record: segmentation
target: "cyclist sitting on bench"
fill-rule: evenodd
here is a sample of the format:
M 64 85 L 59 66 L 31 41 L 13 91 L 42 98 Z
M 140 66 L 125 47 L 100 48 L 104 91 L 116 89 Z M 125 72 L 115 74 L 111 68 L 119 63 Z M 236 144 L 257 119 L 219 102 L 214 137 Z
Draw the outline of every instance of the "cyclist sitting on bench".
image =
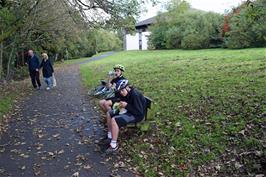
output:
M 124 66 L 123 66 L 119 64 L 118 64 L 116 65 L 115 65 L 113 69 L 114 69 L 115 73 L 115 78 L 110 81 L 110 83 L 108 83 L 108 87 L 110 88 L 111 87 L 115 87 L 116 83 L 120 80 L 122 80 L 126 78 L 123 75 L 123 73 L 125 70 Z M 119 99 L 120 95 L 116 93 L 114 97 L 109 98 L 100 100 L 99 103 L 99 105 L 102 110 L 105 114 L 110 110 L 111 110 L 111 108 L 114 102 L 117 102 Z
M 136 89 L 132 87 L 129 87 L 128 82 L 128 80 L 121 80 L 117 82 L 116 89 L 115 91 L 121 95 L 121 99 L 119 103 L 120 110 L 121 109 L 126 109 L 126 113 L 120 114 L 111 110 L 107 112 L 107 116 L 108 134 L 111 134 L 111 141 L 110 146 L 107 150 L 106 153 L 111 153 L 117 150 L 118 148 L 117 141 L 119 132 L 119 128 L 125 126 L 129 123 L 139 122 L 142 121 L 145 115 L 146 98 Z M 109 135 L 108 138 L 110 139 Z

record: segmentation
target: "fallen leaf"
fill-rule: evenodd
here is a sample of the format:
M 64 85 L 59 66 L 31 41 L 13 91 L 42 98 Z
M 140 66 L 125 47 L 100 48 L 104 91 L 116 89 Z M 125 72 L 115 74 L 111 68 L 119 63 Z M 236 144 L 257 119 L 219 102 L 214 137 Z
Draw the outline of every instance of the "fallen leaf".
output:
M 79 177 L 79 172 L 76 172 L 73 174 L 72 175 L 71 177 Z
M 25 164 L 24 166 L 20 167 L 21 170 L 25 170 L 26 168 Z
M 55 139 L 56 138 L 60 136 L 59 132 L 58 134 L 52 135 Z
M 63 154 L 64 152 L 64 150 L 61 150 L 57 153 L 59 154 Z
M 89 165 L 85 165 L 83 168 L 87 170 L 91 168 L 91 166 Z
M 244 136 L 245 136 L 245 130 L 242 130 L 238 133 L 241 134 Z

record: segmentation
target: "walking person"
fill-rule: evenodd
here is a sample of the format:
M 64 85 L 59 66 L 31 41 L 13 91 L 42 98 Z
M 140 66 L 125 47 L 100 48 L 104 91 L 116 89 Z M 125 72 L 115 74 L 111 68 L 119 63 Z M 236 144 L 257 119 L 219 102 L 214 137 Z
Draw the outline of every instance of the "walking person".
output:
M 52 78 L 54 71 L 53 67 L 48 57 L 47 53 L 43 53 L 42 56 L 42 61 L 40 67 L 40 68 L 44 68 L 42 70 L 44 80 L 47 85 L 46 90 L 50 90 L 52 87 L 53 83 Z
M 39 64 L 40 66 L 39 58 L 35 55 L 34 54 L 33 50 L 29 50 L 28 53 L 29 59 L 28 57 L 27 65 L 28 63 L 29 72 L 31 79 L 32 84 L 34 88 L 39 90 L 41 86 L 40 78 L 38 77 L 40 77 L 39 70 Z M 36 83 L 37 81 L 37 85 Z

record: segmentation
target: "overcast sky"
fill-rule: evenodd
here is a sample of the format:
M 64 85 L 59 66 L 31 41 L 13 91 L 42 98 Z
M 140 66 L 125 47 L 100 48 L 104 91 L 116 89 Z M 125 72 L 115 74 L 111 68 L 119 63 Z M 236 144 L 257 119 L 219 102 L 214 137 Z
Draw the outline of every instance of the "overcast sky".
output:
M 211 11 L 223 14 L 226 11 L 224 10 L 229 10 L 233 7 L 235 7 L 239 5 L 244 0 L 187 0 L 187 2 L 189 2 L 192 7 L 193 8 L 202 10 L 207 11 Z M 169 1 L 167 0 L 158 0 L 162 3 L 160 3 L 154 7 L 153 8 L 151 4 L 147 4 L 147 7 L 146 5 L 148 12 L 146 13 L 142 13 L 139 18 L 138 21 L 144 20 L 151 17 L 155 16 L 159 10 L 160 11 L 163 10 L 164 4 Z

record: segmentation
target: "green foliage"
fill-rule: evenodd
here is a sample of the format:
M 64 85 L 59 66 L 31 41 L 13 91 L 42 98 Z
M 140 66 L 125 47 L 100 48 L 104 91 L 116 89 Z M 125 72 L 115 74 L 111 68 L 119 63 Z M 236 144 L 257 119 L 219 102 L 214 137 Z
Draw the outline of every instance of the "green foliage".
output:
M 19 66 L 23 66 L 26 60 L 26 52 L 30 47 L 38 56 L 43 52 L 47 52 L 50 59 L 54 60 L 63 59 L 77 58 L 85 56 L 91 56 L 98 52 L 113 50 L 120 50 L 122 47 L 122 43 L 114 29 L 120 29 L 124 27 L 130 28 L 134 27 L 135 22 L 135 18 L 141 10 L 140 5 L 144 2 L 139 0 L 128 0 L 117 1 L 99 0 L 82 2 L 80 1 L 74 1 L 70 3 L 66 0 L 59 1 L 53 0 L 21 0 L 19 1 L 1 1 L 0 6 L 0 76 L 5 75 L 6 79 L 10 78 L 12 72 Z M 16 62 L 18 65 L 14 65 Z
M 8 112 L 11 108 L 14 97 L 14 94 L 11 94 L 7 97 L 1 98 L 0 103 L 0 120 L 1 120 L 3 115 Z
M 230 16 L 229 21 L 230 31 L 226 33 L 224 39 L 222 39 L 221 31 L 223 22 L 223 16 L 218 14 L 209 12 L 205 12 L 189 8 L 189 4 L 184 1 L 178 0 L 173 0 L 168 5 L 168 12 L 160 15 L 157 19 L 157 23 L 150 28 L 151 34 L 149 41 L 151 48 L 160 49 L 175 49 L 179 48 L 186 49 L 196 49 L 218 47 L 225 46 L 229 48 L 266 47 L 266 0 L 257 0 L 248 4 L 245 3 L 237 8 L 236 10 L 232 10 L 229 15 Z
M 242 5 L 240 8 L 240 13 L 236 13 L 232 15 L 229 22 L 230 30 L 226 35 L 225 41 L 226 41 L 225 45 L 229 48 L 236 48 L 259 47 L 265 47 L 266 45 L 266 22 L 265 24 L 266 18 L 266 1 L 264 0 L 257 0 L 248 5 Z
M 169 12 L 160 15 L 157 19 L 157 23 L 151 27 L 151 32 L 150 41 L 151 45 L 158 49 L 172 49 L 176 48 L 191 49 L 199 49 L 203 48 L 216 47 L 220 46 L 221 40 L 219 36 L 220 30 L 220 25 L 223 19 L 222 16 L 211 12 L 208 13 L 191 9 L 189 9 L 189 4 L 184 1 L 180 1 L 176 2 L 174 1 L 170 7 L 169 5 Z
M 232 50 L 224 49 L 190 50 L 144 51 L 121 52 L 109 57 L 105 60 L 100 60 L 81 66 L 81 73 L 87 87 L 93 88 L 112 66 L 118 62 L 128 68 L 125 74 L 132 84 L 153 100 L 152 108 L 149 112 L 149 121 L 157 125 L 151 124 L 147 132 L 139 132 L 139 134 L 131 134 L 129 138 L 123 136 L 123 132 L 119 135 L 120 141 L 126 143 L 123 147 L 132 158 L 134 164 L 137 164 L 144 176 L 158 176 L 162 174 L 166 176 L 186 176 L 191 172 L 196 172 L 199 166 L 215 162 L 220 163 L 220 158 L 229 159 L 233 158 L 226 152 L 234 152 L 240 154 L 246 151 L 250 152 L 263 151 L 263 133 L 262 129 L 265 111 L 265 97 L 266 93 L 265 86 L 265 48 L 257 49 Z M 221 174 L 245 176 L 247 172 L 252 174 L 254 169 L 247 164 L 259 164 L 262 158 L 253 158 L 251 162 L 248 156 L 240 156 L 244 164 L 245 172 L 232 168 L 227 168 L 226 164 L 221 164 Z M 234 163 L 229 165 L 234 166 Z
M 96 31 L 95 32 L 94 36 L 96 49 L 97 52 L 101 52 L 115 50 L 121 50 L 122 48 L 122 42 L 113 32 L 109 32 L 106 30 L 101 29 Z

